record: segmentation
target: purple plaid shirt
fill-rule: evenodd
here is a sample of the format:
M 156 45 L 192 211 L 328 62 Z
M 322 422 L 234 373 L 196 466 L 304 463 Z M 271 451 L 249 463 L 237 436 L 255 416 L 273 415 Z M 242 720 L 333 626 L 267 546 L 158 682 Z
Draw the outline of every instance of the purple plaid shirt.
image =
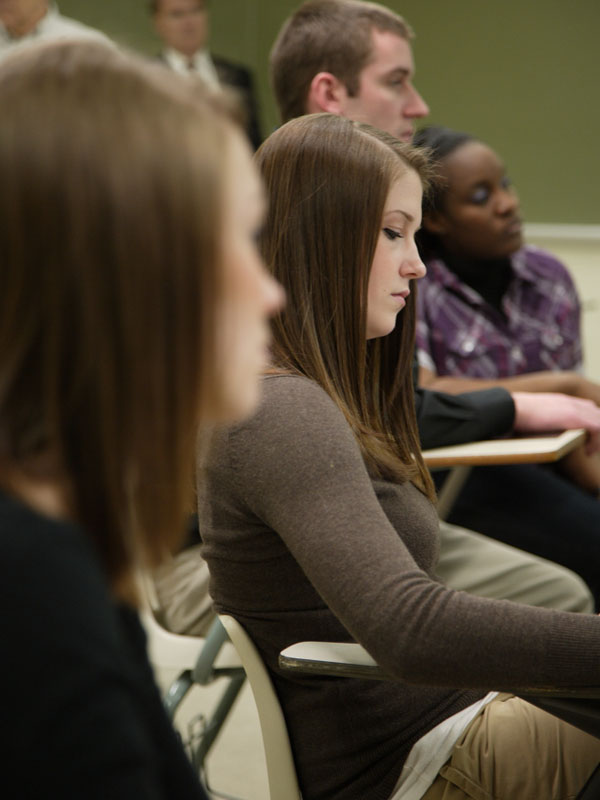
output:
M 574 284 L 564 265 L 547 252 L 527 245 L 511 257 L 513 276 L 502 300 L 503 315 L 449 270 L 441 260 L 434 259 L 427 263 L 427 276 L 419 281 L 418 296 L 417 346 L 420 365 L 440 375 L 447 375 L 486 378 L 502 378 L 524 373 L 548 370 L 579 370 L 582 365 L 580 326 L 580 304 Z

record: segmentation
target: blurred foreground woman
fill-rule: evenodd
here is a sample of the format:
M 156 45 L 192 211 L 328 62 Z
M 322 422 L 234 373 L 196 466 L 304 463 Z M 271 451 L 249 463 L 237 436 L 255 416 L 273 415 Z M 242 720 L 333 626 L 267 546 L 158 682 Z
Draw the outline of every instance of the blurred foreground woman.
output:
M 2 776 L 23 797 L 163 799 L 206 797 L 164 713 L 145 652 L 145 638 L 136 613 L 135 569 L 157 563 L 176 541 L 190 507 L 193 457 L 199 423 L 237 419 L 255 408 L 268 339 L 267 316 L 281 304 L 281 291 L 264 271 L 253 241 L 261 219 L 261 189 L 241 136 L 221 113 L 183 84 L 103 45 L 70 43 L 32 48 L 6 59 L 0 70 L 0 554 L 3 570 L 0 599 L 3 614 L 0 682 L 5 689 Z

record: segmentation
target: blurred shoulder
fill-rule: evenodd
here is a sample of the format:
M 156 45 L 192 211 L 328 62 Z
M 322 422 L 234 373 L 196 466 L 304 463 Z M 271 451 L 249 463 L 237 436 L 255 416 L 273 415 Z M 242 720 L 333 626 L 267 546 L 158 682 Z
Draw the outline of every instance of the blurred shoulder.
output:
M 528 269 L 533 271 L 541 277 L 564 279 L 572 280 L 568 268 L 555 255 L 546 250 L 533 245 L 526 245 L 513 257 L 518 260 L 521 259 L 526 265 Z

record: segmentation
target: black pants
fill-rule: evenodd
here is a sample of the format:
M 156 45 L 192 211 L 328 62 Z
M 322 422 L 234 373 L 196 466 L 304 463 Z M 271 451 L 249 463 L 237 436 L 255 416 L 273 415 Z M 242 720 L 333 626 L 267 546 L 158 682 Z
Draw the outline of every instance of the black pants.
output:
M 600 501 L 577 487 L 547 466 L 528 465 L 478 467 L 473 469 L 447 520 L 568 567 L 584 579 L 594 594 L 597 610 L 600 609 Z M 438 486 L 445 477 L 443 473 L 433 473 Z

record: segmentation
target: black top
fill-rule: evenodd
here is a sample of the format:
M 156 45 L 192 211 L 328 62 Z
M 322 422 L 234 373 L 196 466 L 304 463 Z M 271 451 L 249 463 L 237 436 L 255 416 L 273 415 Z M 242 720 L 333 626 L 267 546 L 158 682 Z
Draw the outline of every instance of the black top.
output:
M 109 594 L 107 583 L 84 533 L 74 525 L 46 518 L 0 492 L 0 550 L 3 573 L 0 588 L 0 606 L 2 610 L 0 676 L 3 695 L 3 716 L 1 752 L 3 784 L 17 786 L 19 798 L 55 797 L 112 800 L 207 800 L 165 713 L 146 654 L 145 634 L 134 609 L 116 605 Z
M 252 74 L 249 69 L 242 65 L 234 63 L 221 57 L 211 54 L 220 82 L 224 85 L 232 88 L 238 92 L 245 116 L 245 126 L 248 137 L 254 149 L 258 148 L 262 141 L 259 118 L 258 104 Z

